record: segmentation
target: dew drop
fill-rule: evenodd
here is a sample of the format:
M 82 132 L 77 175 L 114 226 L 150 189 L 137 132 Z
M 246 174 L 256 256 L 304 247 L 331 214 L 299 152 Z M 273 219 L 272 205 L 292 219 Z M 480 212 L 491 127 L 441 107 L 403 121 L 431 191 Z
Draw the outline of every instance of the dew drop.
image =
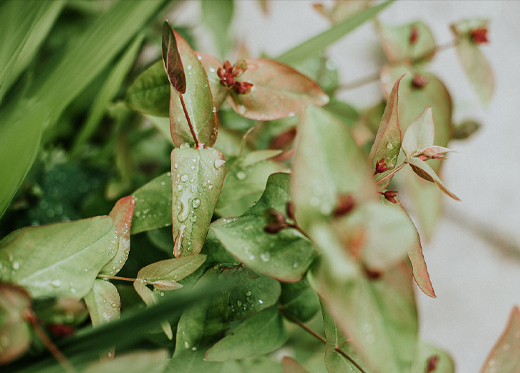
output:
M 258 300 L 258 303 L 263 304 L 263 301 L 262 300 Z
M 198 349 L 196 347 L 192 347 L 191 350 L 194 351 Z
M 242 302 L 239 300 L 238 299 L 237 304 L 239 307 L 242 306 Z
M 18 270 L 20 267 L 20 263 L 16 261 L 12 264 L 12 268 L 15 270 Z
M 197 57 L 199 61 L 202 60 L 202 56 L 201 55 L 197 55 Z
M 245 172 L 241 171 L 237 172 L 236 175 L 237 179 L 242 180 L 243 180 L 247 177 L 246 176 Z
M 193 202 L 193 208 L 197 208 L 199 207 L 201 203 L 200 199 L 196 198 L 198 199 L 194 199 Z
M 389 142 L 386 147 L 389 149 L 393 149 L 393 147 L 392 143 Z
M 183 202 L 182 203 L 181 201 L 180 206 L 181 204 L 180 211 L 177 216 L 179 222 L 185 222 L 189 215 L 189 209 L 185 206 Z
M 251 296 L 251 291 L 247 291 L 246 294 L 246 296 Z
M 188 65 L 187 68 L 189 70 L 191 70 L 192 69 L 192 65 Z
M 216 113 L 217 109 L 216 111 L 216 107 L 213 107 L 212 112 L 215 113 Z
M 216 70 L 212 67 L 208 70 L 211 72 L 215 72 Z
M 246 111 L 246 107 L 242 105 L 239 105 L 238 108 L 239 113 L 243 115 L 243 113 L 244 115 Z
M 187 143 L 184 143 L 180 145 L 179 148 L 183 149 L 188 148 L 191 146 Z
M 180 192 L 183 188 L 183 185 L 181 184 L 177 185 L 178 192 L 179 190 Z
M 184 343 L 185 348 L 189 348 L 189 344 L 186 340 Z
M 217 169 L 221 168 L 226 162 L 227 161 L 220 159 L 216 159 L 214 163 L 214 167 Z
M 211 191 L 212 190 L 214 186 L 211 184 L 209 184 L 208 187 Z
M 293 263 L 292 267 L 295 268 L 296 268 L 300 265 L 299 264 L 295 262 L 296 263 Z
M 182 175 L 180 179 L 181 179 L 182 182 L 186 182 L 188 180 L 189 176 L 187 174 L 183 174 L 185 175 Z
M 296 116 L 295 115 L 295 113 L 293 112 L 291 112 L 287 115 L 290 117 Z
M 177 169 L 179 166 L 176 162 L 174 165 L 174 169 Z
M 270 260 L 271 254 L 269 252 L 265 252 L 260 255 L 260 256 L 262 260 L 262 261 L 267 262 Z
M 51 285 L 55 287 L 57 287 L 61 286 L 61 281 L 58 279 L 51 281 Z

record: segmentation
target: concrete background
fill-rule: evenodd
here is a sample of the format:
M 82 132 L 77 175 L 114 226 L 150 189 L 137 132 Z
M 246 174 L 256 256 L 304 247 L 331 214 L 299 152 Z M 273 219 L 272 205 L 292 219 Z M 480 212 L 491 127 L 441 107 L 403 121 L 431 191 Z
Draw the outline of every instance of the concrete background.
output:
M 489 44 L 481 49 L 489 59 L 495 73 L 496 89 L 490 108 L 483 109 L 471 89 L 453 49 L 438 53 L 430 67 L 446 84 L 453 98 L 455 123 L 467 118 L 476 119 L 485 126 L 469 140 L 451 143 L 450 147 L 458 151 L 445 165 L 443 179 L 448 188 L 459 196 L 463 202 L 457 202 L 444 198 L 446 213 L 432 241 L 424 244 L 424 252 L 437 297 L 432 299 L 416 291 L 420 317 L 420 334 L 423 339 L 449 351 L 454 359 L 458 372 L 477 372 L 504 328 L 512 307 L 520 304 L 520 252 L 517 248 L 520 238 L 520 164 L 520 157 L 516 150 L 520 141 L 519 106 L 520 73 L 518 69 L 520 30 L 520 2 L 510 1 L 406 1 L 395 2 L 378 17 L 385 24 L 398 25 L 422 19 L 431 29 L 439 45 L 452 41 L 449 24 L 467 18 L 490 18 Z M 245 42 L 254 57 L 264 51 L 270 55 L 277 55 L 328 28 L 329 23 L 312 9 L 313 1 L 275 0 L 270 2 L 270 17 L 263 16 L 257 1 L 237 0 L 233 29 L 235 37 Z M 378 71 L 384 60 L 372 23 L 367 23 L 329 49 L 330 56 L 339 69 L 342 83 L 347 83 Z M 358 106 L 365 107 L 380 100 L 381 94 L 377 82 L 345 93 L 341 97 Z M 174 12 L 172 23 L 193 24 L 199 21 L 200 3 L 190 0 Z M 203 26 L 198 26 L 195 33 L 202 38 L 198 48 L 209 53 L 216 51 Z

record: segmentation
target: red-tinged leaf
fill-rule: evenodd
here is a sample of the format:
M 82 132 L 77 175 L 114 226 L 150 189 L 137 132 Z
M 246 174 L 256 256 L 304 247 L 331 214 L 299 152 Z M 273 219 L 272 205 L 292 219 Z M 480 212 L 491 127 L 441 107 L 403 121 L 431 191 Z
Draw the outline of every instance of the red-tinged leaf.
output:
M 446 189 L 446 188 L 433 169 L 425 162 L 417 158 L 413 157 L 408 159 L 407 157 L 406 162 L 410 164 L 414 172 L 422 178 L 428 181 L 435 182 L 440 189 L 446 194 L 455 200 L 460 201 L 458 197 Z
M 516 305 L 510 315 L 508 323 L 504 332 L 493 348 L 487 358 L 481 371 L 481 373 L 491 373 L 495 372 L 506 373 L 518 373 L 520 368 L 520 310 Z
M 432 146 L 434 142 L 435 128 L 433 119 L 433 115 L 431 107 L 426 107 L 422 113 L 410 124 L 404 135 L 402 145 L 403 153 L 408 157 L 419 154 L 422 149 Z
M 377 23 L 377 29 L 383 50 L 390 63 L 393 63 L 405 60 L 415 60 L 428 61 L 432 59 L 435 53 L 436 44 L 432 33 L 426 25 L 422 22 L 414 22 L 409 24 L 400 26 L 387 26 Z
M 381 165 L 383 161 L 389 171 L 395 167 L 401 146 L 401 132 L 398 115 L 399 87 L 401 81 L 403 77 L 401 76 L 395 83 L 389 96 L 388 101 L 375 139 L 369 155 L 369 160 L 373 174 L 377 174 L 376 181 L 383 177 L 383 172 L 378 171 L 378 164 Z M 387 183 L 381 186 L 383 189 L 391 181 L 389 177 Z
M 473 88 L 482 104 L 487 107 L 488 106 L 494 91 L 494 80 L 492 68 L 484 55 L 476 45 L 471 40 L 465 39 L 460 39 L 456 47 L 456 48 L 460 61 Z
M 220 82 L 220 78 L 217 73 L 218 69 L 222 67 L 222 63 L 214 57 L 209 55 L 202 52 L 194 51 L 200 61 L 206 73 L 215 106 L 218 110 L 226 98 L 228 94 L 228 90 Z
M 186 93 L 186 78 L 182 61 L 178 50 L 176 38 L 172 29 L 168 22 L 166 20 L 163 24 L 162 45 L 162 51 L 163 65 L 171 85 L 178 92 L 182 94 Z
M 227 101 L 236 112 L 245 117 L 260 120 L 271 120 L 293 116 L 300 113 L 309 105 L 323 106 L 328 102 L 328 97 L 314 81 L 290 67 L 274 60 L 264 59 L 246 59 L 248 69 L 236 80 L 253 84 L 251 91 L 246 94 L 239 94 L 231 90 Z
M 226 171 L 224 156 L 217 150 L 209 148 L 200 149 L 184 148 L 177 148 L 172 151 L 171 156 L 172 207 L 173 236 L 175 242 L 174 251 L 175 257 L 199 254 L 204 243 L 215 207 L 222 188 Z
M 420 341 L 417 347 L 416 358 L 410 372 L 431 373 L 455 373 L 455 367 L 451 356 L 445 351 L 439 348 Z
M 25 319 L 25 314 L 31 310 L 31 300 L 29 294 L 22 288 L 17 286 L 4 283 L 0 283 L 0 366 L 9 363 L 24 354 L 29 347 L 31 340 L 31 331 L 28 323 Z
M 284 356 L 282 360 L 282 364 L 284 373 L 309 373 L 307 369 L 302 365 L 292 358 L 288 356 Z
M 126 262 L 130 248 L 130 229 L 132 222 L 135 204 L 135 200 L 132 195 L 119 199 L 109 215 L 113 220 L 118 242 L 118 249 L 116 254 L 112 260 L 100 271 L 101 274 L 114 275 L 119 272 Z
M 197 56 L 188 44 L 177 32 L 173 31 L 176 39 L 177 45 L 186 73 L 186 92 L 182 96 L 183 100 L 195 134 L 199 143 L 209 147 L 213 146 L 216 140 L 218 129 L 217 110 L 214 105 L 213 100 L 205 70 Z M 194 144 L 195 142 L 186 118 L 179 94 L 172 85 L 170 92 L 170 130 L 173 141 L 179 148 L 183 143 Z
M 442 156 L 446 153 L 451 152 L 457 152 L 451 149 L 439 146 L 431 146 L 421 150 L 421 154 L 422 154 L 429 157 Z
M 427 295 L 435 299 L 436 296 L 430 278 L 424 258 L 420 237 L 416 229 L 416 238 L 415 242 L 408 250 L 408 257 L 411 263 L 414 279 L 420 289 Z M 405 213 L 412 224 L 414 223 L 409 217 L 406 211 L 397 197 L 395 199 L 397 203 L 388 202 L 382 195 L 381 197 L 382 203 L 391 207 L 402 210 Z

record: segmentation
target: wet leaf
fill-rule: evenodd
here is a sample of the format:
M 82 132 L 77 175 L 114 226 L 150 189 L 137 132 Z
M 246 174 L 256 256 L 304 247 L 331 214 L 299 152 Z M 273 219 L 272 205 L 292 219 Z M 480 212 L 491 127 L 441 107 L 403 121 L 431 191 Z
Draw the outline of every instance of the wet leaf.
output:
M 19 357 L 26 352 L 29 347 L 31 340 L 31 330 L 29 324 L 25 319 L 26 312 L 30 312 L 31 302 L 29 295 L 23 288 L 5 283 L 0 283 L 0 366 L 12 361 Z
M 168 77 L 168 79 L 172 87 L 179 93 L 184 94 L 186 91 L 186 78 L 184 69 L 180 54 L 177 46 L 176 35 L 167 21 L 163 22 L 162 45 L 162 56 L 164 68 Z
M 284 373 L 308 373 L 304 366 L 299 363 L 295 360 L 288 356 L 284 356 L 282 360 L 283 370 L 284 368 Z
M 295 282 L 301 279 L 314 258 L 314 247 L 311 242 L 295 229 L 291 228 L 281 230 L 276 234 L 265 233 L 264 227 L 269 223 L 264 214 L 269 207 L 284 214 L 289 198 L 288 191 L 290 180 L 288 174 L 278 173 L 270 176 L 265 190 L 260 200 L 241 217 L 229 219 L 219 219 L 211 224 L 211 228 L 224 247 L 241 262 L 256 272 L 283 281 Z
M 175 241 L 174 252 L 175 257 L 199 254 L 204 243 L 212 216 L 223 185 L 226 169 L 224 157 L 219 151 L 211 148 L 197 149 L 180 148 L 172 150 L 171 157 L 171 179 L 173 196 L 172 203 L 173 236 Z
M 169 117 L 170 85 L 168 77 L 165 73 L 164 67 L 162 61 L 157 61 L 146 70 L 139 75 L 127 91 L 125 101 L 130 108 L 144 114 L 160 117 Z
M 412 367 L 411 372 L 440 373 L 455 373 L 455 365 L 450 355 L 445 351 L 439 348 L 423 342 L 421 341 L 418 345 L 416 356 L 416 358 Z
M 229 297 L 229 320 L 231 321 L 245 318 L 275 304 L 279 297 L 281 290 L 280 283 L 272 278 L 256 274 L 246 269 L 244 269 L 235 274 L 241 277 L 241 281 L 231 291 Z M 252 279 L 253 275 L 258 277 Z
M 201 254 L 202 255 L 193 255 L 188 257 L 184 257 L 159 261 L 151 264 L 141 269 L 138 273 L 137 278 L 145 280 L 149 283 L 161 280 L 170 280 L 179 281 L 192 273 L 200 267 L 206 261 L 206 256 Z
M 216 142 L 218 124 L 216 112 L 217 110 L 213 103 L 212 95 L 209 86 L 209 82 L 201 62 L 189 45 L 177 32 L 173 31 L 175 37 L 186 75 L 186 93 L 182 95 L 194 132 L 199 142 L 210 148 Z M 170 119 L 170 130 L 173 141 L 178 147 L 185 143 L 194 144 L 195 141 L 190 130 L 180 98 L 179 93 L 172 87 L 170 91 L 170 107 L 169 111 Z
M 271 120 L 293 116 L 300 113 L 309 105 L 322 106 L 328 102 L 328 97 L 314 81 L 290 67 L 274 60 L 262 59 L 246 59 L 247 69 L 244 74 L 240 76 L 239 81 L 253 84 L 251 91 L 246 94 L 239 94 L 231 89 L 227 101 L 236 112 L 247 118 L 262 120 Z
M 126 373 L 140 373 L 144 372 L 151 373 L 162 373 L 167 365 L 168 359 L 168 351 L 164 349 L 162 350 L 151 350 L 135 351 L 119 355 L 112 359 L 105 359 L 90 365 L 82 372 L 87 373 L 95 373 L 99 372 L 108 373 L 119 373 L 123 371 Z
M 504 373 L 513 373 L 517 372 L 520 365 L 520 310 L 516 305 L 511 312 L 505 331 L 497 342 L 488 356 L 481 371 L 483 373 L 499 372 Z
M 282 346 L 288 340 L 288 334 L 284 326 L 282 317 L 278 310 L 278 305 L 273 306 L 255 314 L 244 321 L 229 335 L 218 342 L 206 352 L 205 361 L 224 361 L 244 358 L 255 355 L 268 353 Z
M 323 109 L 310 106 L 301 116 L 299 126 L 299 137 L 297 141 L 296 151 L 293 162 L 293 174 L 291 182 L 291 195 L 294 205 L 297 223 L 306 231 L 312 223 L 321 219 L 330 220 L 338 204 L 338 196 L 351 195 L 356 203 L 377 198 L 371 172 L 366 163 L 366 159 L 358 148 L 353 138 L 342 123 Z
M 409 163 L 415 173 L 422 178 L 428 181 L 433 182 L 446 194 L 455 200 L 460 201 L 458 197 L 446 189 L 442 182 L 430 166 L 425 162 L 418 158 L 413 157 L 411 158 L 407 158 L 406 162 Z
M 376 181 L 382 178 L 384 173 L 378 170 L 378 165 L 384 165 L 384 169 L 389 170 L 393 169 L 396 165 L 401 146 L 401 131 L 398 118 L 399 86 L 403 77 L 401 76 L 395 83 L 390 93 L 386 107 L 375 139 L 369 155 L 369 160 L 373 174 L 377 174 Z M 389 177 L 388 181 L 381 185 L 381 188 L 385 188 L 391 180 Z
M 177 328 L 175 352 L 169 364 L 170 369 L 175 373 L 186 372 L 196 372 L 219 371 L 222 364 L 204 361 L 204 355 L 207 349 L 219 340 L 223 338 L 230 325 L 227 319 L 228 303 L 228 293 L 226 292 L 214 297 L 212 301 L 202 301 L 194 308 L 184 311 L 179 321 Z M 204 274 L 195 286 L 195 289 L 205 284 L 218 281 L 218 274 L 219 270 L 210 270 Z
M 200 60 L 205 71 L 207 76 L 210 88 L 215 106 L 218 111 L 228 94 L 227 89 L 220 82 L 220 78 L 217 73 L 218 69 L 222 67 L 222 63 L 214 57 L 204 53 L 196 51 L 197 58 Z
M 77 299 L 83 298 L 90 290 L 98 273 L 116 254 L 118 245 L 116 233 L 112 219 L 106 215 L 98 217 L 70 222 L 59 223 L 38 227 L 30 227 L 19 229 L 0 241 L 0 262 L 2 266 L 0 273 L 2 280 L 12 282 L 22 286 L 34 297 L 67 297 Z
M 114 275 L 119 272 L 126 262 L 130 249 L 130 230 L 134 211 L 135 201 L 134 196 L 129 196 L 119 199 L 109 215 L 112 218 L 116 232 L 118 243 L 116 255 L 100 271 L 101 274 Z
M 119 318 L 120 314 L 120 309 L 121 303 L 119 294 L 115 286 L 108 281 L 100 279 L 96 279 L 92 288 L 88 294 L 84 298 L 88 309 L 93 326 L 95 327 Z
M 133 221 L 131 228 L 131 234 L 134 234 L 171 225 L 172 223 L 172 190 L 171 173 L 168 172 L 152 180 L 134 192 L 133 195 L 135 201 Z
M 383 50 L 390 63 L 399 62 L 405 60 L 412 60 L 410 61 L 420 60 L 420 62 L 428 61 L 432 59 L 435 53 L 436 44 L 432 33 L 428 27 L 422 22 L 414 22 L 409 24 L 400 26 L 386 26 L 377 22 L 377 29 Z

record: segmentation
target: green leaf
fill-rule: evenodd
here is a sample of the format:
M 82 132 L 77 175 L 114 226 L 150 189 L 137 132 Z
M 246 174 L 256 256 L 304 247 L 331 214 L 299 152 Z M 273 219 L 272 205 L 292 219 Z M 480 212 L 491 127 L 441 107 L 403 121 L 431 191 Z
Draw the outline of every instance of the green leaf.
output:
M 232 321 L 244 318 L 260 311 L 275 304 L 279 297 L 281 290 L 280 283 L 272 278 L 256 274 L 246 269 L 234 273 L 241 277 L 241 281 L 237 285 L 230 293 L 229 300 L 229 320 Z M 256 276 L 256 278 L 251 277 Z
M 348 339 L 352 346 L 373 372 L 396 372 L 409 371 L 414 358 L 417 339 L 417 316 L 413 289 L 411 281 L 411 273 L 406 263 L 402 263 L 387 271 L 377 281 L 370 281 L 361 276 L 346 278 L 339 277 L 329 270 L 329 266 L 322 265 L 311 268 L 309 280 L 313 287 L 324 301 L 327 309 L 334 318 L 343 336 Z
M 217 341 L 223 338 L 230 325 L 227 319 L 228 301 L 228 293 L 222 293 L 211 301 L 202 301 L 195 307 L 184 312 L 181 317 L 177 326 L 176 345 L 175 352 L 169 364 L 170 369 L 176 373 L 185 372 L 196 372 L 219 371 L 221 364 L 217 364 L 209 362 L 203 360 L 206 350 Z M 219 270 L 210 270 L 203 276 L 195 286 L 196 287 L 219 280 Z
M 0 241 L 0 261 L 3 265 L 0 270 L 0 274 L 3 281 L 9 281 L 20 285 L 27 289 L 32 297 L 67 297 L 79 299 L 85 296 L 90 290 L 98 273 L 116 253 L 118 246 L 116 232 L 111 218 L 106 216 L 92 218 L 71 222 L 57 223 L 39 227 L 30 227 L 19 229 Z
M 108 76 L 96 97 L 89 112 L 88 117 L 74 141 L 72 153 L 76 153 L 82 145 L 90 139 L 95 132 L 97 127 L 100 123 L 107 106 L 113 99 L 119 91 L 124 79 L 133 65 L 144 38 L 144 34 L 140 33 L 133 43 L 129 46 L 124 54 L 117 63 Z
M 275 173 L 284 172 L 289 172 L 286 167 L 275 162 L 264 160 L 273 156 L 273 154 L 279 154 L 279 150 L 275 152 L 267 150 L 250 153 L 244 157 L 236 160 L 229 169 L 224 180 L 222 191 L 216 206 L 216 212 L 222 216 L 239 216 L 246 212 L 261 196 L 265 188 L 269 176 Z
M 170 129 L 172 138 L 176 146 L 186 143 L 194 145 L 195 141 L 189 127 L 181 100 L 184 100 L 186 111 L 190 119 L 195 135 L 200 143 L 210 148 L 215 143 L 217 136 L 217 131 L 218 123 L 216 111 L 209 86 L 209 82 L 201 62 L 189 45 L 177 32 L 173 31 L 176 39 L 177 45 L 186 73 L 186 93 L 181 96 L 172 86 L 170 90 L 170 105 L 169 109 L 170 121 Z
M 199 254 L 203 246 L 211 220 L 224 180 L 226 170 L 224 156 L 217 150 L 209 148 L 201 149 L 194 149 L 180 148 L 172 150 L 171 157 L 171 175 L 173 193 L 172 202 L 173 235 L 175 243 L 174 252 L 175 257 Z
M 193 255 L 191 256 L 172 259 L 168 259 L 153 263 L 141 269 L 138 273 L 137 278 L 145 280 L 149 283 L 161 280 L 170 280 L 179 281 L 192 273 L 200 267 L 206 261 L 206 255 Z
M 162 61 L 158 61 L 138 76 L 131 86 L 127 90 L 125 101 L 128 106 L 133 110 L 149 115 L 168 118 L 169 116 L 170 86 L 168 77 L 165 73 Z
M 273 209 L 280 212 L 285 211 L 289 199 L 288 190 L 290 181 L 289 175 L 281 173 L 270 175 L 265 191 L 260 200 L 241 217 L 230 219 L 219 219 L 211 224 L 211 228 L 226 249 L 241 262 L 256 272 L 284 281 L 294 282 L 301 279 L 314 258 L 314 246 L 301 233 L 294 229 L 283 229 L 277 234 L 265 233 L 264 228 L 268 223 L 264 215 L 267 209 Z
M 309 105 L 323 106 L 328 102 L 328 97 L 314 81 L 290 67 L 274 60 L 264 59 L 246 59 L 247 69 L 237 80 L 253 84 L 251 91 L 245 94 L 240 94 L 231 89 L 226 102 L 238 113 L 247 118 L 261 120 L 273 120 L 286 117 L 290 117 L 300 113 Z
M 313 222 L 320 220 L 329 220 L 336 209 L 339 196 L 351 195 L 356 203 L 377 198 L 371 173 L 366 164 L 366 160 L 348 131 L 342 123 L 323 109 L 310 106 L 301 116 L 299 126 L 299 137 L 293 162 L 293 174 L 291 182 L 291 194 L 298 224 L 306 231 Z
M 26 352 L 29 347 L 31 340 L 31 330 L 28 323 L 25 318 L 26 314 L 31 310 L 31 300 L 28 293 L 22 288 L 10 284 L 0 283 L 0 365 L 6 364 L 16 359 Z
M 186 79 L 184 69 L 177 45 L 176 38 L 172 29 L 168 22 L 166 20 L 163 24 L 162 43 L 162 53 L 163 65 L 171 85 L 178 93 L 183 94 L 186 92 Z
M 168 351 L 164 349 L 150 351 L 146 350 L 140 351 L 136 351 L 119 355 L 112 359 L 106 359 L 89 365 L 82 373 L 95 373 L 99 372 L 108 373 L 118 373 L 123 371 L 126 373 L 140 373 L 144 372 L 151 373 L 163 373 L 168 361 Z
M 118 243 L 116 255 L 101 269 L 100 274 L 113 275 L 119 272 L 126 262 L 130 249 L 130 226 L 131 228 L 135 204 L 135 200 L 133 196 L 128 196 L 118 200 L 109 215 L 112 218 L 116 232 Z
M 290 65 L 294 65 L 304 60 L 318 55 L 328 47 L 367 21 L 375 17 L 381 11 L 394 1 L 390 0 L 369 8 L 353 15 L 331 27 L 331 28 L 293 48 L 279 56 L 276 59 L 283 63 Z
M 284 373 L 309 373 L 305 368 L 304 366 L 300 364 L 295 360 L 288 356 L 284 356 L 282 360 L 283 370 L 284 368 Z
M 221 84 L 220 80 L 221 80 L 217 73 L 219 68 L 223 66 L 221 62 L 214 57 L 204 53 L 196 51 L 197 58 L 200 60 L 205 71 L 207 76 L 210 88 L 215 106 L 218 111 L 228 94 L 227 88 Z M 205 4 L 209 2 L 214 3 L 213 1 L 204 1 Z
M 409 126 L 404 135 L 402 149 L 403 147 L 403 153 L 408 157 L 410 157 L 421 150 L 433 145 L 434 141 L 435 130 L 432 109 L 428 106 Z
M 319 310 L 321 306 L 320 305 L 319 298 L 313 289 L 310 287 L 306 278 L 305 278 L 300 281 L 295 283 L 282 283 L 282 291 L 280 297 L 280 304 L 284 309 L 287 312 L 302 322 L 307 322 L 313 318 Z
M 499 372 L 504 373 L 513 373 L 517 371 L 520 363 L 520 310 L 516 305 L 511 312 L 506 328 L 502 335 L 497 342 L 488 356 L 481 371 L 483 373 Z
M 88 309 L 93 326 L 95 327 L 114 320 L 119 319 L 121 302 L 119 294 L 115 286 L 110 282 L 100 279 L 96 279 L 92 288 L 88 294 L 84 298 Z
M 158 1 L 132 2 L 122 1 L 118 2 L 84 29 L 80 36 L 74 39 L 56 65 L 46 74 L 41 74 L 37 78 L 30 98 L 16 101 L 0 111 L 0 122 L 4 124 L 0 128 L 0 165 L 5 177 L 0 178 L 0 217 L 4 213 L 8 205 L 21 184 L 33 162 L 39 147 L 42 129 L 54 124 L 71 101 L 95 79 L 142 27 L 145 22 L 159 9 L 163 2 Z
M 201 1 L 202 11 L 202 20 L 203 22 L 211 32 L 220 54 L 223 58 L 225 56 L 230 46 L 229 28 L 230 28 L 234 10 L 234 4 L 233 0 L 216 1 L 206 0 Z
M 135 202 L 133 222 L 131 228 L 131 234 L 134 234 L 171 225 L 172 223 L 172 192 L 171 173 L 168 172 L 154 179 L 137 190 L 133 194 Z
M 415 157 L 411 157 L 406 159 L 406 161 L 412 168 L 415 173 L 422 178 L 428 181 L 433 182 L 446 194 L 455 200 L 460 201 L 458 197 L 446 189 L 446 188 L 433 169 L 425 162 L 420 159 Z
M 218 342 L 206 352 L 205 361 L 222 361 L 240 359 L 255 355 L 268 353 L 282 346 L 288 340 L 288 334 L 284 326 L 282 317 L 278 310 L 278 306 L 275 305 L 249 317 L 234 330 L 233 333 L 227 336 Z
M 400 26 L 386 26 L 377 22 L 377 29 L 383 50 L 390 63 L 401 62 L 404 60 L 420 60 L 420 62 L 428 61 L 432 59 L 435 53 L 436 47 L 435 41 L 432 33 L 428 27 L 422 22 L 415 22 Z
M 390 93 L 386 107 L 375 139 L 369 155 L 369 160 L 373 174 L 377 176 L 376 180 L 383 178 L 383 172 L 377 172 L 377 165 L 384 161 L 385 168 L 393 169 L 396 165 L 401 146 L 401 131 L 399 123 L 398 112 L 399 85 L 403 77 L 401 76 L 395 83 Z M 379 187 L 385 188 L 390 182 L 392 178 L 388 178 L 386 182 Z
M 443 373 L 455 373 L 455 366 L 451 357 L 447 352 L 429 344 L 420 341 L 417 348 L 416 358 L 412 367 L 411 372 Z
M 136 279 L 133 284 L 134 288 L 138 294 L 147 306 L 151 306 L 157 304 L 158 300 L 155 293 L 146 286 L 146 281 L 141 279 Z M 167 320 L 165 320 L 160 323 L 162 329 L 169 340 L 173 340 L 173 332 L 171 326 Z

